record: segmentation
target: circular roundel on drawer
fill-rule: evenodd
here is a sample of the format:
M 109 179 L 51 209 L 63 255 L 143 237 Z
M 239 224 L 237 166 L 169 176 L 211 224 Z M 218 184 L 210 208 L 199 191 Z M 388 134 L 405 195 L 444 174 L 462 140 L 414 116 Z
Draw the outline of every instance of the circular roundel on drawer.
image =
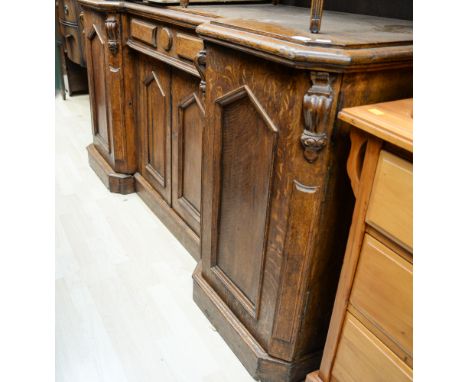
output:
M 168 51 L 171 49 L 172 45 L 173 39 L 171 31 L 167 28 L 162 28 L 159 33 L 159 37 L 158 42 L 160 47 L 161 46 L 164 50 Z

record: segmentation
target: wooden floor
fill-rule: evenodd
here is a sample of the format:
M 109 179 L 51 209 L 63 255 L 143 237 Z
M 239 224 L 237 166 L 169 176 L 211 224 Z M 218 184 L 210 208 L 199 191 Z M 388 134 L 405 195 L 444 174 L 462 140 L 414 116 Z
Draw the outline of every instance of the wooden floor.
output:
M 253 380 L 192 300 L 192 273 L 196 262 L 135 194 L 125 196 L 109 193 L 88 166 L 85 147 L 91 142 L 91 132 L 88 96 L 77 96 L 65 100 L 56 98 L 56 382 L 92 382 L 96 381 L 117 382 L 198 382 L 248 382 Z

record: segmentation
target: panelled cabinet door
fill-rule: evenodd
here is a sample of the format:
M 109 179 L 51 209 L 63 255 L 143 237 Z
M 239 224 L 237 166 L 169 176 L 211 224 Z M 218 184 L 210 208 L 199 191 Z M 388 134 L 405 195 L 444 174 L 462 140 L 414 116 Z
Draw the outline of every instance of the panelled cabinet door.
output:
M 201 96 L 199 92 L 199 79 L 179 71 L 173 71 L 172 84 L 172 127 L 173 131 L 172 166 L 172 201 L 173 207 L 182 218 L 193 230 L 196 234 L 200 235 L 201 176 L 202 146 L 202 135 L 204 123 L 205 112 Z
M 215 239 L 215 246 L 210 259 L 206 259 L 206 275 L 217 288 L 226 290 L 242 307 L 243 312 L 256 322 L 259 314 L 262 280 L 268 230 L 270 194 L 272 186 L 274 160 L 276 153 L 277 129 L 273 124 L 254 93 L 246 86 L 242 86 L 217 99 L 215 108 L 216 144 L 217 150 L 214 157 L 215 177 L 220 181 L 215 185 L 219 187 L 219 200 L 216 204 L 215 218 L 218 222 L 214 233 Z
M 93 143 L 99 151 L 112 166 L 113 163 L 113 148 L 111 142 L 111 128 L 109 119 L 108 108 L 109 103 L 106 82 L 106 68 L 108 67 L 106 55 L 107 45 L 104 24 L 104 19 L 98 14 L 89 12 L 87 15 L 86 42 L 87 56 L 89 57 L 88 68 L 88 74 L 89 90 L 91 105 L 91 112 L 93 131 Z
M 171 204 L 171 146 L 170 81 L 170 68 L 161 62 L 140 56 L 138 68 L 139 74 L 139 87 L 138 101 L 139 107 L 138 122 L 140 150 L 139 171 L 142 175 L 167 202 Z

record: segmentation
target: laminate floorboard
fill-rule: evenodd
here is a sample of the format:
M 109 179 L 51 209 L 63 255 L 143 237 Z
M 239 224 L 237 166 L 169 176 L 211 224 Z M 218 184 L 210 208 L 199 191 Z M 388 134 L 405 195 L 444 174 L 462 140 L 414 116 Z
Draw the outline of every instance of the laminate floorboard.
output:
M 56 382 L 249 382 L 253 380 L 192 300 L 192 282 L 191 275 L 196 264 L 194 260 L 136 194 L 122 195 L 109 193 L 88 165 L 86 147 L 92 139 L 88 96 L 75 96 L 64 101 L 56 97 L 56 345 Z

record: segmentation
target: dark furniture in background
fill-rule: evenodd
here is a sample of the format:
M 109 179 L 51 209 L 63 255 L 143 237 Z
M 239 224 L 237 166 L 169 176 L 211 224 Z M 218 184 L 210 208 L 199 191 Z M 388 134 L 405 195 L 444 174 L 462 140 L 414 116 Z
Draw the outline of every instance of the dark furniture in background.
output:
M 353 197 L 345 169 L 350 137 L 335 116 L 342 108 L 412 96 L 412 22 L 324 11 L 320 33 L 310 34 L 310 11 L 305 8 L 270 4 L 162 6 L 150 6 L 139 3 L 96 0 L 80 0 L 83 11 L 94 141 L 88 148 L 90 165 L 110 191 L 124 193 L 136 192 L 199 262 L 194 274 L 194 299 L 254 378 L 269 382 L 299 381 L 319 366 L 333 304 L 351 216 Z
M 56 0 L 56 45 L 59 49 L 62 78 L 65 76 L 66 80 L 62 87 L 71 95 L 88 93 L 88 87 L 86 67 L 86 59 L 84 51 L 82 10 L 76 0 Z M 64 99 L 64 92 L 62 96 Z

